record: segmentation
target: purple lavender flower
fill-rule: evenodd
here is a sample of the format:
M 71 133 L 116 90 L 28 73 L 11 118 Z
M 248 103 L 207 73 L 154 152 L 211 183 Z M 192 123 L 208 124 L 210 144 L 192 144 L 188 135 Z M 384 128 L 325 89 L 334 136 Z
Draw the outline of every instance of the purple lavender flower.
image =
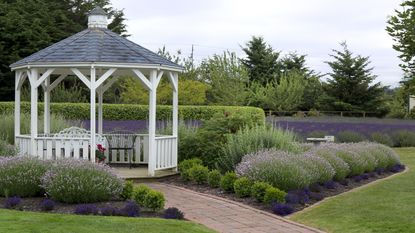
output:
M 370 179 L 368 178 L 370 177 L 369 174 L 365 173 L 361 175 L 361 178 L 364 180 Z
M 333 181 L 328 181 L 324 183 L 324 187 L 328 189 L 336 189 L 337 185 L 337 183 Z
M 164 218 L 169 219 L 184 219 L 184 215 L 183 212 L 178 209 L 179 208 L 173 207 L 169 207 L 171 208 L 167 208 L 164 212 Z
M 53 210 L 56 204 L 53 200 L 49 199 L 43 199 L 40 204 L 40 209 L 43 211 L 49 211 Z
M 311 200 L 312 199 L 318 201 L 320 201 L 324 199 L 324 195 L 320 193 L 311 192 L 309 196 Z
M 294 208 L 289 204 L 274 203 L 272 206 L 272 211 L 276 214 L 281 216 L 285 216 L 290 214 L 294 212 Z
M 75 207 L 74 213 L 80 215 L 88 215 L 92 214 L 93 215 L 97 215 L 98 213 L 98 208 L 93 204 L 80 204 Z
M 120 215 L 120 211 L 121 212 L 118 208 L 111 206 L 104 206 L 106 207 L 102 207 L 100 210 L 101 215 L 108 216 L 115 216 Z
M 17 207 L 22 201 L 22 199 L 21 198 L 17 196 L 15 196 L 7 198 L 4 206 L 5 208 L 10 209 Z
M 356 175 L 358 176 L 354 176 L 353 179 L 355 182 L 361 182 L 363 179 L 361 175 Z
M 405 166 L 401 164 L 397 164 L 395 165 L 390 168 L 389 169 L 390 172 L 396 173 L 404 170 L 405 168 Z
M 130 200 L 129 202 L 128 200 L 125 206 L 122 210 L 122 212 L 125 216 L 132 217 L 138 217 L 140 214 L 140 208 L 137 204 L 136 202 Z

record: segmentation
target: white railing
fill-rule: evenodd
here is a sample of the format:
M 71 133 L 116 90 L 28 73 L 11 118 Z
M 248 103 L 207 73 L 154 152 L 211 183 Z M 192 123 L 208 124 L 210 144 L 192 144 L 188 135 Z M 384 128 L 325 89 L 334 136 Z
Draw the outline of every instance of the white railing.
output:
M 68 158 L 83 159 L 90 160 L 89 151 L 89 146 L 90 138 L 72 138 L 40 135 L 35 138 L 35 143 L 34 154 L 30 150 L 31 140 L 30 136 L 25 135 L 21 135 L 16 137 L 16 142 L 18 146 L 19 151 L 19 155 L 29 155 L 37 157 L 41 159 L 54 160 L 64 158 Z
M 177 137 L 173 136 L 160 136 L 155 138 L 156 144 L 156 163 L 155 170 L 159 170 L 173 168 L 177 167 Z

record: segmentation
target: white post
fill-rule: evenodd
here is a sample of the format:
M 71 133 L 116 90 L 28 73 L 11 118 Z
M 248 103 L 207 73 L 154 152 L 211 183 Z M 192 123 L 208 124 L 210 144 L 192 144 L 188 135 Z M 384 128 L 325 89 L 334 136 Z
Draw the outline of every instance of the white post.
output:
M 36 138 L 38 134 L 38 88 L 36 85 L 36 83 L 38 79 L 38 71 L 37 69 L 33 69 L 29 72 L 29 76 L 31 87 L 31 119 L 30 123 L 31 133 L 31 140 L 30 155 L 33 156 L 37 157 L 36 154 L 37 153 L 35 137 Z
M 179 87 L 178 79 L 178 75 L 176 72 L 173 76 L 174 83 L 175 87 L 173 87 L 173 106 L 172 133 L 175 138 L 176 136 L 176 144 L 175 142 L 173 149 L 172 147 L 173 153 L 173 165 L 175 165 L 176 166 L 174 170 L 177 171 L 178 151 L 178 104 L 178 85 Z
M 90 78 L 90 129 L 91 134 L 90 145 L 90 156 L 91 162 L 95 162 L 96 142 L 96 89 L 95 85 L 96 73 L 95 67 L 91 67 Z
M 20 135 L 20 111 L 21 102 L 20 104 L 21 94 L 21 89 L 19 85 L 20 83 L 21 76 L 21 72 L 16 72 L 15 75 L 15 104 L 14 127 L 14 143 L 17 147 L 17 139 L 16 137 Z
M 149 133 L 149 147 L 148 154 L 149 152 L 148 165 L 148 175 L 150 176 L 154 176 L 155 174 L 156 162 L 156 143 L 155 139 L 156 125 L 156 93 L 157 85 L 156 87 L 157 81 L 157 71 L 153 69 L 150 73 L 150 76 L 151 90 L 149 90 L 149 125 L 148 129 Z
M 49 87 L 50 85 L 50 76 L 49 76 L 45 79 L 44 92 L 44 134 L 46 134 L 46 135 L 50 134 L 50 97 L 51 99 Z
M 96 89 L 98 90 L 98 133 L 101 134 L 103 133 L 103 100 L 103 89 L 101 88 Z
M 172 126 L 172 132 L 173 136 L 177 137 L 178 135 L 178 74 L 176 73 L 172 76 L 174 76 L 174 79 L 176 87 L 173 87 L 173 110 L 172 115 L 173 113 Z

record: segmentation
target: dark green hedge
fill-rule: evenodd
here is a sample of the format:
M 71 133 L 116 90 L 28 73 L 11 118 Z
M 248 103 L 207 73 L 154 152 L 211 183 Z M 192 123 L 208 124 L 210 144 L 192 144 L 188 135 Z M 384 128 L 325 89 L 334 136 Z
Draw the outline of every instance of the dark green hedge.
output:
M 232 114 L 245 114 L 250 116 L 260 124 L 263 124 L 265 120 L 265 115 L 263 110 L 259 108 L 251 107 L 225 106 L 179 106 L 179 118 L 185 120 L 203 120 L 210 119 L 214 114 L 228 112 Z M 148 105 L 118 104 L 104 104 L 103 109 L 104 119 L 111 120 L 140 120 L 148 118 Z M 90 113 L 90 105 L 87 103 L 51 103 L 51 112 L 55 114 L 61 115 L 68 119 L 78 120 L 89 119 Z M 171 119 L 172 107 L 170 106 L 161 105 L 157 107 L 157 119 Z M 14 102 L 0 102 L 0 113 L 14 113 Z M 26 102 L 21 102 L 21 113 L 30 113 L 30 103 Z M 39 114 L 43 114 L 43 103 L 39 103 L 38 108 Z

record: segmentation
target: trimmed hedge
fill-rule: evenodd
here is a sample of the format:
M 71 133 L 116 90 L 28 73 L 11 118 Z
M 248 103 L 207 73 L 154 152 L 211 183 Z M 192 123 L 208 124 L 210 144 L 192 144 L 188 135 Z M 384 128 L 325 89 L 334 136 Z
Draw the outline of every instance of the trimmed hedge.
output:
M 225 112 L 234 113 L 245 114 L 251 117 L 260 124 L 263 125 L 265 121 L 265 114 L 263 110 L 259 108 L 244 106 L 179 106 L 179 118 L 185 120 L 207 120 L 217 113 L 221 113 Z M 149 110 L 147 105 L 123 104 L 103 104 L 103 117 L 107 120 L 140 120 L 147 119 Z M 51 103 L 51 112 L 63 116 L 68 119 L 75 120 L 82 120 L 90 118 L 90 103 Z M 172 106 L 158 105 L 156 116 L 158 120 L 162 120 L 171 119 L 172 110 Z M 14 113 L 14 102 L 0 102 L 0 113 Z M 30 102 L 21 102 L 21 113 L 30 113 Z M 39 116 L 43 111 L 43 103 L 39 103 L 38 108 Z

